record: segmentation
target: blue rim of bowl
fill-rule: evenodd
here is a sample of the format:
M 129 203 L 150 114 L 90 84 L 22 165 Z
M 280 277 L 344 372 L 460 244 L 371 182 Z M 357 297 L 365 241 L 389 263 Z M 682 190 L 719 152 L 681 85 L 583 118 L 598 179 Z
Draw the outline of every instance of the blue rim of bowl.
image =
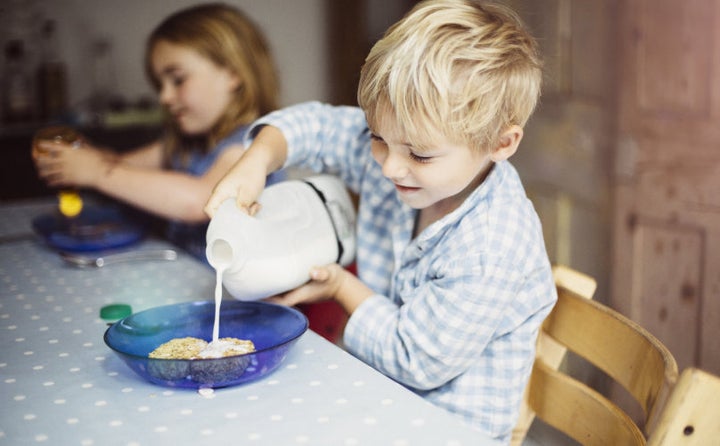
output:
M 301 312 L 295 308 L 264 302 L 258 302 L 256 301 L 252 304 L 259 304 L 283 308 L 300 316 L 304 321 L 304 328 L 295 336 L 281 343 L 268 347 L 237 355 L 234 355 L 221 358 L 204 358 L 192 359 L 192 361 L 214 361 L 220 359 L 248 356 L 276 349 L 282 346 L 286 345 L 295 341 L 303 335 L 309 328 L 309 322 L 306 316 Z M 145 355 L 138 355 L 126 352 L 113 347 L 107 341 L 109 332 L 113 325 L 120 323 L 133 316 L 142 312 L 131 314 L 131 315 L 119 320 L 106 329 L 103 338 L 105 344 L 112 350 L 123 355 L 134 358 L 145 359 L 151 359 L 154 361 L 178 361 L 178 359 L 154 358 L 150 358 Z M 149 308 L 144 311 L 159 309 L 165 307 L 170 307 L 182 304 L 196 304 L 215 303 L 210 301 L 190 301 Z

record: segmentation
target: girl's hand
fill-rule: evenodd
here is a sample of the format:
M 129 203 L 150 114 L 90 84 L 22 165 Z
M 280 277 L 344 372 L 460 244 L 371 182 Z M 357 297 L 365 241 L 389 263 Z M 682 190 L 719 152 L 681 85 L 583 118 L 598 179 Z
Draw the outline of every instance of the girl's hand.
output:
M 37 145 L 39 150 L 33 151 L 33 159 L 37 168 L 39 177 L 52 187 L 66 186 L 89 187 L 94 187 L 113 161 L 112 155 L 86 145 L 78 149 L 69 144 L 54 142 L 42 142 Z

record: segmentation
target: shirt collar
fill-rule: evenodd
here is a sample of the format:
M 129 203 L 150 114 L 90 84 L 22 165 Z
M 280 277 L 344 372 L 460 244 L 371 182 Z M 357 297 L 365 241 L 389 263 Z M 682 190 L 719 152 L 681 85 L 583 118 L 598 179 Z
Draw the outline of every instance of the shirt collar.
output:
M 506 161 L 502 161 L 495 164 L 483 182 L 462 202 L 460 206 L 439 220 L 429 226 L 416 238 L 416 242 L 422 247 L 441 235 L 445 229 L 454 225 L 466 215 L 473 211 L 477 211 L 479 206 L 485 206 L 494 193 L 506 179 L 509 171 L 509 163 Z

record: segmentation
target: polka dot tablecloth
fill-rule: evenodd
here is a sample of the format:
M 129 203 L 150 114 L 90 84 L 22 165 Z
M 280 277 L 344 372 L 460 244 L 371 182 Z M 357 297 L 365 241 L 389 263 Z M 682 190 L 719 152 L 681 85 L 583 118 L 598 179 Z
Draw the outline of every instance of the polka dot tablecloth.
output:
M 134 373 L 102 342 L 107 323 L 99 317 L 100 307 L 112 303 L 128 303 L 136 311 L 176 302 L 213 299 L 214 272 L 182 252 L 176 261 L 144 261 L 114 264 L 99 268 L 78 268 L 65 263 L 29 232 L 32 217 L 52 209 L 52 203 L 0 205 L 0 445 L 161 445 L 245 444 L 252 445 L 489 445 L 494 443 L 443 410 L 433 406 L 313 332 L 308 330 L 292 349 L 278 370 L 261 380 L 204 395 L 192 390 L 166 388 L 148 383 Z M 168 248 L 167 243 L 148 239 L 133 249 Z

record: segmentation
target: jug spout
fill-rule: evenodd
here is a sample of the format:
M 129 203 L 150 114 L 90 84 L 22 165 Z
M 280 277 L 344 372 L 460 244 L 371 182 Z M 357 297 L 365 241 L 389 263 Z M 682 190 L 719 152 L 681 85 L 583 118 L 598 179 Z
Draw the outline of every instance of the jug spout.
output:
M 220 207 L 216 215 L 210 222 L 206 236 L 206 257 L 210 265 L 217 270 L 230 270 L 241 266 L 243 262 L 240 258 L 240 248 L 247 245 L 244 232 L 255 229 L 252 219 L 236 207 L 233 199 L 227 199 Z
M 206 252 L 207 258 L 211 266 L 217 270 L 224 270 L 234 263 L 234 252 L 231 242 L 224 238 L 217 238 L 209 242 Z

